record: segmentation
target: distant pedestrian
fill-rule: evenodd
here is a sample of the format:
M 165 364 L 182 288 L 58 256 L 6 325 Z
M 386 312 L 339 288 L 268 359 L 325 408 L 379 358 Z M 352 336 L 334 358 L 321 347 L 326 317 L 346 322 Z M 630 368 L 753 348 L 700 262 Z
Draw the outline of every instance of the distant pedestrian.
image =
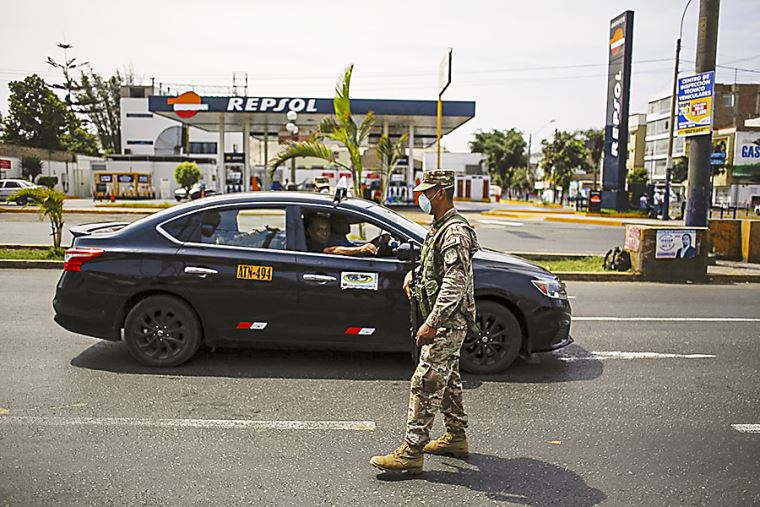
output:
M 653 201 L 655 209 L 655 215 L 658 216 L 662 213 L 662 206 L 664 199 L 663 194 L 658 191 L 654 194 Z
M 640 211 L 647 211 L 649 206 L 647 194 L 643 193 L 640 198 L 639 201 L 639 207 Z

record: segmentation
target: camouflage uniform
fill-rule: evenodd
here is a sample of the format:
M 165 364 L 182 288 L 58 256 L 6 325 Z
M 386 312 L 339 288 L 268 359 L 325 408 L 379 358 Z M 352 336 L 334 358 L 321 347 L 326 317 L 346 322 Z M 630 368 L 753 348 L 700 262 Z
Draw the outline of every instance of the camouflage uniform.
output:
M 427 444 L 436 412 L 442 411 L 447 432 L 463 434 L 467 426 L 467 416 L 462 405 L 462 388 L 459 367 L 460 350 L 468 330 L 468 324 L 476 319 L 473 286 L 472 257 L 479 247 L 474 231 L 464 218 L 452 208 L 442 217 L 434 222 L 424 241 L 415 296 L 426 325 L 438 330 L 434 342 L 423 346 L 418 365 L 412 379 L 405 442 L 411 446 L 418 448 Z M 453 174 L 449 171 L 429 171 L 433 173 L 445 173 L 442 185 L 446 186 L 448 176 L 453 186 Z

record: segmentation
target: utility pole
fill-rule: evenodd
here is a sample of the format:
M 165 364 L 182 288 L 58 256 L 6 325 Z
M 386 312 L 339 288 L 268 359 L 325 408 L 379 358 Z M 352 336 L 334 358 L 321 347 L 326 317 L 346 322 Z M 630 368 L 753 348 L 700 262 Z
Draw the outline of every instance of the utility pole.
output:
M 690 144 L 688 176 L 688 195 L 685 226 L 702 227 L 707 226 L 708 209 L 711 201 L 710 188 L 712 137 L 711 133 L 693 136 Z M 718 26 L 720 0 L 700 0 L 695 73 L 703 73 L 715 70 L 717 46 Z
M 678 99 L 678 91 L 677 87 L 679 70 L 679 63 L 681 47 L 684 17 L 692 0 L 688 0 L 684 8 L 681 19 L 679 31 L 679 36 L 677 40 L 676 47 L 674 71 L 671 101 L 670 114 L 668 121 L 669 122 L 668 149 L 666 169 L 665 192 L 663 206 L 663 215 L 662 219 L 666 221 L 669 220 L 670 198 L 670 194 L 673 160 L 672 156 L 674 140 L 673 138 L 674 126 L 677 120 L 675 113 L 676 104 Z

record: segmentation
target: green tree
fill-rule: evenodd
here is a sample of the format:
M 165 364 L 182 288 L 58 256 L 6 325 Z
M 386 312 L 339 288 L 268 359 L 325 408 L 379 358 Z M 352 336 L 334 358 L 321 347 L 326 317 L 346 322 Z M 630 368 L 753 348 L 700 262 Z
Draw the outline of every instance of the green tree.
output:
M 600 169 L 600 164 L 603 156 L 605 137 L 604 130 L 591 128 L 582 131 L 582 135 L 588 148 L 594 174 L 594 186 L 597 182 L 597 175 Z
M 53 247 L 56 250 L 60 249 L 62 232 L 64 223 L 63 219 L 65 194 L 55 189 L 44 187 L 37 187 L 33 188 L 25 188 L 8 197 L 7 201 L 15 201 L 18 199 L 25 201 L 24 208 L 31 204 L 38 206 L 40 219 L 48 218 L 50 222 Z
M 380 171 L 382 176 L 381 183 L 381 202 L 386 204 L 387 198 L 387 193 L 390 179 L 404 153 L 404 144 L 407 139 L 407 134 L 402 135 L 395 143 L 387 134 L 382 134 L 377 144 L 376 150 L 380 166 Z
M 358 126 L 351 114 L 350 101 L 350 83 L 354 64 L 350 64 L 346 69 L 337 84 L 333 103 L 335 116 L 328 116 L 322 119 L 312 140 L 292 143 L 286 148 L 275 156 L 269 163 L 272 173 L 276 168 L 292 158 L 301 157 L 312 157 L 321 159 L 345 168 L 351 171 L 355 196 L 362 196 L 361 186 L 363 163 L 360 149 L 365 143 L 374 124 L 374 113 L 369 111 Z M 332 150 L 321 141 L 327 139 L 340 143 L 347 149 L 351 165 L 346 165 L 336 160 Z
M 124 81 L 119 72 L 107 79 L 90 69 L 81 74 L 80 84 L 77 88 L 76 99 L 76 104 L 79 112 L 87 117 L 91 125 L 95 128 L 104 153 L 121 153 L 120 89 Z
M 22 177 L 27 179 L 33 182 L 36 177 L 41 173 L 42 169 L 42 162 L 40 158 L 35 156 L 23 156 L 21 159 Z
M 97 140 L 82 128 L 81 123 L 76 116 L 55 94 L 38 75 L 33 74 L 20 81 L 9 82 L 10 95 L 8 101 L 8 114 L 3 118 L 2 129 L 2 142 L 53 150 L 65 150 L 92 155 L 98 155 Z
M 200 181 L 201 177 L 201 172 L 196 163 L 194 162 L 186 161 L 177 165 L 174 171 L 174 176 L 177 183 L 189 193 L 191 187 Z
M 588 170 L 589 151 L 584 140 L 575 132 L 569 132 L 556 130 L 552 141 L 542 140 L 542 166 L 548 176 L 548 180 L 556 187 L 560 187 L 562 191 L 560 202 L 563 201 L 573 177 L 573 171 L 577 169 Z
M 688 169 L 689 161 L 688 156 L 676 157 L 678 158 L 673 159 L 673 166 L 671 172 L 671 180 L 676 183 L 682 182 L 686 180 L 688 176 Z
M 647 183 L 649 179 L 649 175 L 647 169 L 643 167 L 636 167 L 629 171 L 626 178 L 629 183 Z
M 512 179 L 512 186 L 518 193 L 522 193 L 531 189 L 532 187 L 532 182 L 530 177 L 530 173 L 528 167 L 520 167 L 515 170 Z
M 480 153 L 486 156 L 490 173 L 499 175 L 499 181 L 511 191 L 513 174 L 516 169 L 527 165 L 526 149 L 527 145 L 520 131 L 513 128 L 504 131 L 494 130 L 487 132 L 476 132 L 474 138 L 469 144 L 470 149 L 472 153 Z

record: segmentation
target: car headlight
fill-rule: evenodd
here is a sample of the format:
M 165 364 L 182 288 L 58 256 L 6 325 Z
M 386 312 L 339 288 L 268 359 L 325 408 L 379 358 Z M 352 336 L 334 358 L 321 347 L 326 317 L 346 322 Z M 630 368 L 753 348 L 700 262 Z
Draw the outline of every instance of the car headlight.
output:
M 567 295 L 564 283 L 556 279 L 533 279 L 532 283 L 544 296 L 555 299 L 567 299 Z

